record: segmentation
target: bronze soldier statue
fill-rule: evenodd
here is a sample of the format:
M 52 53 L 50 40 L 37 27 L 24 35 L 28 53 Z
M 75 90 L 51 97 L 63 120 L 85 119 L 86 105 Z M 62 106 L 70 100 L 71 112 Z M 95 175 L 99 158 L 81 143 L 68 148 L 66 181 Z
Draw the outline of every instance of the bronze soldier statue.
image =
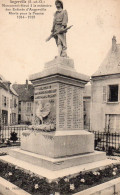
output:
M 68 15 L 66 10 L 63 10 L 63 2 L 60 0 L 56 0 L 55 3 L 57 10 L 54 15 L 53 26 L 51 31 L 52 33 L 49 38 L 45 41 L 49 41 L 52 37 L 54 37 L 58 48 L 58 56 L 65 57 L 67 57 L 67 53 L 66 52 L 67 48 L 66 39 L 66 33 L 69 28 L 71 28 L 71 26 L 69 27 L 67 27 L 68 19 Z

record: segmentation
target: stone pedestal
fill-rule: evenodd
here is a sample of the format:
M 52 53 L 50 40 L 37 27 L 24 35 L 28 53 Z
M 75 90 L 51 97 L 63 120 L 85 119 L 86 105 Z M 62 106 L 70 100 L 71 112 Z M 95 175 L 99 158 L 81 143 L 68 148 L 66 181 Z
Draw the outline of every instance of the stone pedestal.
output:
M 74 64 L 72 59 L 60 57 L 52 61 L 45 64 L 45 67 L 43 71 L 39 73 L 32 75 L 31 75 L 30 79 L 33 84 L 35 89 L 34 92 L 34 107 L 35 119 L 39 115 L 40 122 L 46 124 L 50 124 L 54 123 L 56 126 L 56 131 L 80 130 L 83 130 L 83 91 L 85 84 L 89 81 L 89 77 L 85 75 L 76 72 L 74 68 Z
M 35 131 L 27 130 L 29 131 L 24 131 L 21 141 L 21 149 L 28 151 L 45 156 L 47 156 L 51 158 L 58 158 L 71 156 L 76 155 L 89 153 L 94 152 L 94 139 L 93 134 L 83 130 L 79 131 L 73 130 L 75 131 L 57 131 L 49 133 Z
M 76 72 L 74 67 L 74 63 L 72 59 L 59 57 L 50 62 L 46 63 L 43 71 L 39 73 L 30 76 L 30 79 L 34 86 L 34 113 L 35 123 L 41 125 L 41 130 L 28 130 L 23 132 L 21 140 L 21 149 L 16 151 L 15 150 L 11 151 L 10 155 L 24 161 L 46 168 L 50 170 L 58 170 L 70 167 L 97 161 L 105 159 L 105 153 L 100 153 L 94 152 L 94 135 L 84 130 L 83 129 L 83 91 L 85 84 L 89 81 L 89 77 L 85 75 Z M 50 131 L 54 129 L 56 131 L 50 132 L 42 132 L 44 131 Z

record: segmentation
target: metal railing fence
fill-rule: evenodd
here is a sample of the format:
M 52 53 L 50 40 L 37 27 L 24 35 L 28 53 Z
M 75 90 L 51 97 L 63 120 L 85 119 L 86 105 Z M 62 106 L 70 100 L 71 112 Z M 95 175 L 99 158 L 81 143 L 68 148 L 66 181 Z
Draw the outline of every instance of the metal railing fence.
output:
M 94 133 L 94 148 L 97 150 L 106 151 L 106 153 L 110 155 L 111 154 L 114 152 L 112 151 L 120 153 L 120 133 L 115 132 L 115 133 L 108 132 L 90 131 L 90 132 Z

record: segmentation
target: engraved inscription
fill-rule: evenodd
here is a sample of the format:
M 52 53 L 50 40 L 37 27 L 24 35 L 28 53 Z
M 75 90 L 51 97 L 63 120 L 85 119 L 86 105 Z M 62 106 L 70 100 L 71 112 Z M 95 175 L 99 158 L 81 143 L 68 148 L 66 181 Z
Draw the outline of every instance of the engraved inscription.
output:
M 83 116 L 82 118 L 83 112 L 82 95 L 82 89 L 80 87 L 72 86 L 64 84 L 59 84 L 59 128 L 62 129 L 82 129 L 83 127 Z

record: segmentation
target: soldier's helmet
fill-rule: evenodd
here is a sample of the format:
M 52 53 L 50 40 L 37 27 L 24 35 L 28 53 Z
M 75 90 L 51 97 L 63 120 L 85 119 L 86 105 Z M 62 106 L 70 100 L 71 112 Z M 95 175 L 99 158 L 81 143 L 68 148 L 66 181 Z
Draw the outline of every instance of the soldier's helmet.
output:
M 55 2 L 55 6 L 58 2 L 59 3 L 61 4 L 61 8 L 63 9 L 63 2 L 60 0 L 56 0 Z

